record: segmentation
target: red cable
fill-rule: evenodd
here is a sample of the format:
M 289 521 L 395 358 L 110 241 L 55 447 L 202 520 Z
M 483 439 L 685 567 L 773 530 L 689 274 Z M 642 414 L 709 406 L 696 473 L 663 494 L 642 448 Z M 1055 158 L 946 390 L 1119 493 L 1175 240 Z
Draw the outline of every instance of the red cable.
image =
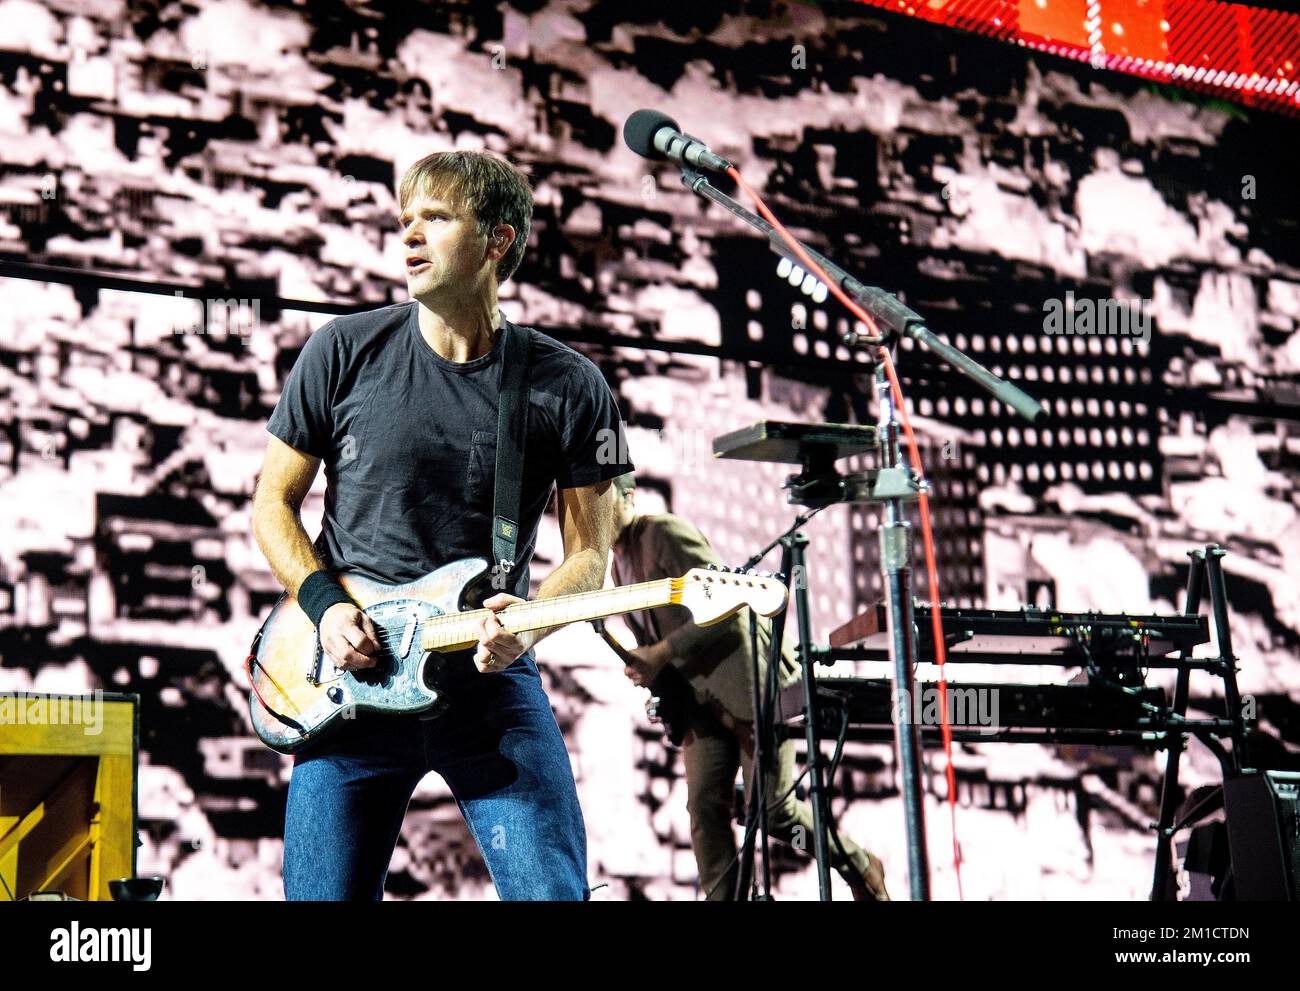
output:
M 948 708 L 948 689 L 945 672 L 946 650 L 939 605 L 939 589 L 931 521 L 927 493 L 921 492 L 918 499 L 927 569 L 931 620 L 936 662 L 939 668 L 941 735 L 946 761 L 946 779 L 952 828 L 953 860 L 959 899 L 964 900 L 961 872 L 961 859 L 956 826 L 956 793 L 952 749 L 952 734 Z M 761 215 L 780 235 L 808 270 L 818 277 L 844 306 L 866 325 L 874 336 L 881 336 L 872 317 L 844 292 L 807 253 L 770 211 L 762 199 L 745 181 L 734 166 L 726 171 L 750 197 Z M 888 349 L 881 345 L 879 355 L 889 380 L 895 407 L 899 413 L 917 474 L 924 482 L 924 474 L 918 446 L 903 399 L 901 388 Z
M 254 655 L 250 653 L 246 658 L 245 663 L 245 670 L 248 681 L 251 688 L 259 702 L 269 715 L 276 715 L 275 710 L 271 708 L 262 696 L 255 679 L 252 670 L 252 664 L 255 659 Z
M 262 697 L 253 675 L 251 667 L 254 657 L 251 653 L 246 656 L 244 667 L 247 679 L 252 690 L 261 705 L 269 712 L 270 708 Z

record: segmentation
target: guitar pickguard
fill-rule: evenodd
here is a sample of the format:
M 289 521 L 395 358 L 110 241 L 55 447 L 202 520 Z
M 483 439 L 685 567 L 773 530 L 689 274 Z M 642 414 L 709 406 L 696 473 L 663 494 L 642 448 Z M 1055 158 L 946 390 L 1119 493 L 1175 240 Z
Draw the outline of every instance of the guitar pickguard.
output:
M 486 562 L 475 558 L 454 562 L 405 585 L 386 585 L 354 572 L 343 572 L 339 581 L 375 625 L 383 648 L 376 666 L 354 672 L 339 671 L 319 647 L 315 629 L 290 596 L 282 597 L 259 632 L 247 663 L 251 681 L 250 712 L 255 732 L 269 747 L 289 754 L 364 710 L 432 716 L 443 710 L 448 700 L 437 679 L 450 654 L 422 651 L 421 640 L 424 624 L 436 617 L 461 611 L 467 587 L 487 569 Z
M 438 700 L 438 690 L 425 684 L 424 673 L 425 652 L 420 648 L 420 636 L 424 622 L 429 618 L 443 614 L 442 610 L 430 603 L 413 599 L 392 599 L 367 607 L 364 611 L 374 624 L 384 648 L 374 667 L 340 673 L 335 685 L 339 689 L 337 704 L 399 712 L 423 711 Z M 322 654 L 320 664 L 332 669 L 332 662 Z

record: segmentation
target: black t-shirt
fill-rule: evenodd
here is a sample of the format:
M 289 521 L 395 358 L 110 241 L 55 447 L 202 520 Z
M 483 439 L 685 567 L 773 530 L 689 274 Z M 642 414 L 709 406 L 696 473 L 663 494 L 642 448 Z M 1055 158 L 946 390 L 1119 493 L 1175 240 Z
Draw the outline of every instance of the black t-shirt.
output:
M 405 583 L 456 560 L 477 556 L 491 561 L 499 383 L 505 334 L 497 332 L 491 352 L 466 363 L 451 362 L 438 355 L 423 338 L 418 327 L 418 303 L 410 302 L 334 319 L 311 335 L 288 377 L 266 429 L 285 443 L 325 462 L 327 484 L 324 521 L 315 545 L 330 569 L 355 569 L 384 582 Z M 564 488 L 588 486 L 633 470 L 625 454 L 618 408 L 599 369 L 580 353 L 532 329 L 519 327 L 530 341 L 530 396 L 521 506 L 518 563 L 507 591 L 525 598 L 528 593 L 528 564 L 534 552 L 538 525 L 554 485 Z

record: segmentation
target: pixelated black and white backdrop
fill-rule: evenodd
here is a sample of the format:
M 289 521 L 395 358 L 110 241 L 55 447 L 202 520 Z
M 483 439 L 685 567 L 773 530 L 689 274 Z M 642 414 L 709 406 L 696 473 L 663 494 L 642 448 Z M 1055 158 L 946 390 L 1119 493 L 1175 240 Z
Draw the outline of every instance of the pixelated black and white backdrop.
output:
M 252 633 L 279 591 L 249 532 L 249 501 L 270 410 L 304 339 L 334 311 L 404 298 L 393 186 L 407 164 L 436 149 L 483 148 L 506 154 L 532 175 L 538 203 L 529 254 L 501 300 L 505 313 L 579 347 L 602 367 L 623 408 L 646 502 L 696 520 L 726 558 L 739 563 L 789 523 L 778 466 L 711 462 L 710 438 L 762 418 L 869 422 L 862 365 L 837 342 L 846 322 L 777 278 L 767 246 L 621 144 L 618 129 L 633 109 L 659 107 L 734 161 L 791 227 L 868 281 L 901 293 L 939 332 L 1050 404 L 1050 423 L 1027 428 L 919 352 L 903 350 L 899 366 L 934 479 L 944 598 L 953 603 L 1018 608 L 1031 582 L 1048 584 L 1063 609 L 1180 611 L 1190 547 L 1223 543 L 1242 684 L 1284 763 L 1300 742 L 1300 533 L 1295 485 L 1300 464 L 1300 246 L 1293 170 L 1297 123 L 845 3 L 526 1 L 512 3 L 2 0 L 0 52 L 0 689 L 138 691 L 143 701 L 140 871 L 168 875 L 170 899 L 276 898 L 288 760 L 263 748 L 249 730 L 242 663 Z M 957 748 L 958 818 L 967 898 L 1136 898 L 1148 890 L 1160 758 L 1133 750 L 986 745 Z M 584 801 L 596 898 L 697 898 L 679 761 L 645 722 L 641 695 L 586 626 L 552 635 L 538 651 Z M 492 889 L 447 789 L 432 775 L 415 794 L 388 882 L 390 898 L 480 898 Z M 812 599 L 818 638 L 876 598 L 873 515 L 839 506 L 813 521 Z M 896 892 L 906 891 L 903 824 L 890 748 L 850 744 L 834 805 L 843 827 L 885 859 Z M 1047 335 L 1044 307 L 1067 297 L 1144 301 L 1149 340 Z M 929 801 L 935 895 L 955 896 L 940 759 L 930 756 Z M 805 858 L 777 850 L 778 898 L 812 897 L 816 882 Z M 1188 787 L 1218 780 L 1214 758 L 1195 746 L 1183 763 Z M 560 556 L 558 529 L 545 519 L 533 575 L 540 580 Z M 1193 705 L 1221 706 L 1213 682 L 1193 682 Z M 303 514 L 314 535 L 322 504 L 319 484 Z M 204 313 L 203 296 L 239 301 L 235 310 Z

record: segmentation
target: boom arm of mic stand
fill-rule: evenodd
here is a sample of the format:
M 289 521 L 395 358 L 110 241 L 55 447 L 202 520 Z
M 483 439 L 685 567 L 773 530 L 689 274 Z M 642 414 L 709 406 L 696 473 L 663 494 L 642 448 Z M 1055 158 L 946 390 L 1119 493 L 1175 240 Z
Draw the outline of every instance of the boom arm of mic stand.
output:
M 1033 423 L 1047 415 L 1045 407 L 1013 384 L 998 377 L 969 356 L 939 339 L 922 323 L 906 333 L 925 347 L 977 383 L 996 399 Z
M 1045 408 L 1021 389 L 995 375 L 972 358 L 942 341 L 926 327 L 924 319 L 885 290 L 865 285 L 817 251 L 801 244 L 803 248 L 847 294 L 855 298 L 877 323 L 895 334 L 909 336 L 978 384 L 995 398 L 1033 423 L 1045 415 Z M 695 193 L 721 206 L 743 221 L 766 235 L 774 251 L 798 265 L 803 263 L 770 223 L 745 208 L 712 185 L 704 175 L 683 166 L 682 181 Z M 853 334 L 849 342 L 858 345 L 884 344 L 886 339 Z

